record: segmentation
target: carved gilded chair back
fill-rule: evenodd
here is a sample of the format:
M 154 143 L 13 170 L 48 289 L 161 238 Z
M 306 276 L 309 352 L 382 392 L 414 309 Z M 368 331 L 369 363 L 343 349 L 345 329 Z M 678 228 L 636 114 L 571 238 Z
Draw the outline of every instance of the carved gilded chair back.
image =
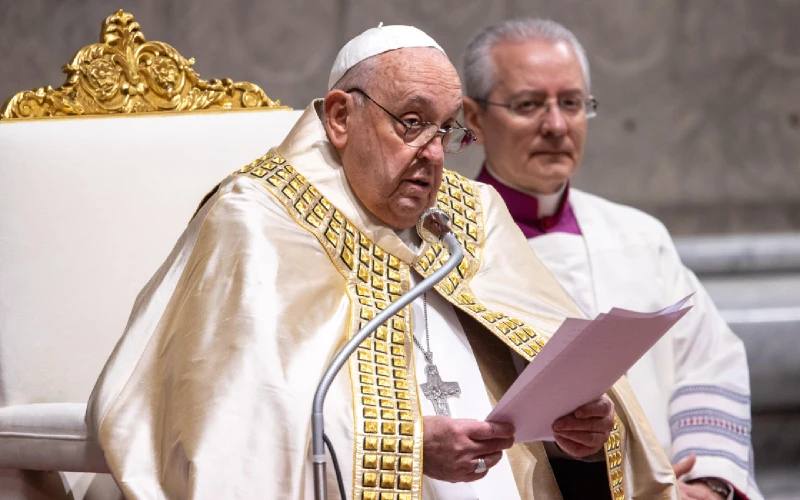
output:
M 202 80 L 193 68 L 194 58 L 186 59 L 177 50 L 167 43 L 146 40 L 132 14 L 120 10 L 103 20 L 99 42 L 80 49 L 71 61 L 61 69 L 68 77 L 63 85 L 55 89 L 49 86 L 18 93 L 7 100 L 0 111 L 0 120 L 62 116 L 101 115 L 128 113 L 177 112 L 215 109 L 268 108 L 289 109 L 276 100 L 270 99 L 260 87 L 248 82 L 235 82 L 230 79 Z
M 73 475 L 46 482 L 60 491 L 43 490 L 44 480 L 29 471 L 108 472 L 104 457 L 85 424 L 86 400 L 124 328 L 138 292 L 169 255 L 201 198 L 218 182 L 281 142 L 303 112 L 292 110 L 271 99 L 255 84 L 225 80 L 201 80 L 188 61 L 167 43 L 146 41 L 132 15 L 120 10 L 103 21 L 99 43 L 82 48 L 63 69 L 68 78 L 60 88 L 45 87 L 16 94 L 0 109 L 0 388 L 0 470 L 23 470 L 30 487 L 15 486 L 10 476 L 0 474 L 0 500 L 22 491 L 40 491 L 41 497 L 86 499 L 98 492 L 81 496 L 88 483 L 85 476 Z M 79 119 L 88 116 L 115 117 L 119 119 Z M 248 107 L 254 112 L 231 112 Z

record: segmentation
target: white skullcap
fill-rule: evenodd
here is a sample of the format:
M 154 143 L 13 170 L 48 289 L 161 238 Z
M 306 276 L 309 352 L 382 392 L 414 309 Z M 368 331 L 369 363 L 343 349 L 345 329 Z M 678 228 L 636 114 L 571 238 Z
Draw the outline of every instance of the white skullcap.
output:
M 432 47 L 438 49 L 444 54 L 444 50 L 429 36 L 417 28 L 410 26 L 398 25 L 384 26 L 381 22 L 378 27 L 369 29 L 349 41 L 339 52 L 333 64 L 329 78 L 328 89 L 330 90 L 349 69 L 365 59 L 388 51 L 402 48 L 423 47 Z

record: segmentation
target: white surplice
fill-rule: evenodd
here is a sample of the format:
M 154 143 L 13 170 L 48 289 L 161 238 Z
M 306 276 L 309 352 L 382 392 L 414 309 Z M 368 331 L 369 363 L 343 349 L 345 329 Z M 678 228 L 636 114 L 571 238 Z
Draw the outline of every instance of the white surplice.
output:
M 666 228 L 656 219 L 638 210 L 617 204 L 572 188 L 568 197 L 582 234 L 551 233 L 529 239 L 531 246 L 588 317 L 619 307 L 639 311 L 657 311 L 694 291 L 693 309 L 630 369 L 628 378 L 659 440 L 674 464 L 694 452 L 697 456 L 696 465 L 687 478 L 714 477 L 726 480 L 750 500 L 763 498 L 754 480 L 750 432 L 751 428 L 749 375 L 744 346 L 723 320 L 709 296 L 693 273 L 682 264 Z
M 461 392 L 459 396 L 447 398 L 452 418 L 483 420 L 491 412 L 492 406 L 477 361 L 461 324 L 452 305 L 443 298 L 434 289 L 426 293 L 427 301 L 427 336 L 423 298 L 419 297 L 412 303 L 414 336 L 427 351 L 427 338 L 429 338 L 434 361 L 444 382 L 458 382 Z M 450 483 L 423 476 L 423 500 L 470 500 L 500 498 L 510 500 L 516 500 L 520 498 L 508 458 L 504 452 L 500 462 L 490 469 L 483 479 L 467 483 Z M 415 367 L 418 385 L 425 383 L 427 379 L 425 357 L 416 345 L 417 352 Z M 421 387 L 419 391 L 422 414 L 426 416 L 436 415 L 432 401 L 423 396 Z M 402 240 L 412 249 L 418 249 L 418 239 L 408 230 L 398 233 Z M 412 272 L 412 280 L 415 284 L 422 280 L 418 274 Z

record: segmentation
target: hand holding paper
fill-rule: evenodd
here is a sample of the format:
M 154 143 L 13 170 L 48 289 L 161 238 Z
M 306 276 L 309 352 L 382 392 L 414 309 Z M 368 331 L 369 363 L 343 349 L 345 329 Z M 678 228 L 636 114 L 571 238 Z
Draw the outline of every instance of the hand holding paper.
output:
M 599 399 L 648 350 L 681 318 L 686 314 L 691 307 L 682 308 L 692 295 L 657 313 L 641 313 L 614 308 L 609 313 L 600 315 L 594 320 L 568 318 L 509 389 L 485 420 L 495 422 L 510 422 L 516 426 L 515 442 L 554 440 L 552 425 L 556 419 L 591 401 Z
M 580 406 L 570 414 L 560 417 L 552 425 L 555 441 L 563 451 L 574 457 L 582 458 L 591 456 L 602 448 L 613 430 L 615 411 L 613 401 L 603 394 L 599 399 Z

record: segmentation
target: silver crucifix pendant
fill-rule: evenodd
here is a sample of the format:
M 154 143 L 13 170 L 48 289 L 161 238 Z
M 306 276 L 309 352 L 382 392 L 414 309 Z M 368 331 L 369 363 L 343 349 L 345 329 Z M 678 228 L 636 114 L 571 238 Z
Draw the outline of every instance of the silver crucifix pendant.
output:
M 420 386 L 425 397 L 430 400 L 433 404 L 436 415 L 441 416 L 451 416 L 450 409 L 446 398 L 460 395 L 460 385 L 456 382 L 443 382 L 439 374 L 437 366 L 428 359 L 426 366 L 426 383 L 421 384 Z

